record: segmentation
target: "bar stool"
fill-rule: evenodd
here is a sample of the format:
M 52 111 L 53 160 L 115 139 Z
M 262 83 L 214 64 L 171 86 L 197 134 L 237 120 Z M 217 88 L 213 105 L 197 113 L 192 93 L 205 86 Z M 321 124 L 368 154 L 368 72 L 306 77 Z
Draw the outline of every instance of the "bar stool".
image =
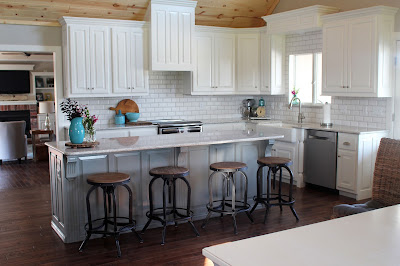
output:
M 252 223 L 254 222 L 249 212 L 250 206 L 247 202 L 247 196 L 248 180 L 247 176 L 243 171 L 247 169 L 247 165 L 245 163 L 237 162 L 218 162 L 210 165 L 210 170 L 214 171 L 210 176 L 208 181 L 209 191 L 209 203 L 207 204 L 208 214 L 202 225 L 204 229 L 210 217 L 213 212 L 220 213 L 222 218 L 224 214 L 228 214 L 232 215 L 233 222 L 234 228 L 234 234 L 237 234 L 236 216 L 238 213 L 245 212 Z M 223 177 L 222 196 L 222 200 L 213 200 L 213 190 L 212 186 L 213 178 L 216 173 L 221 173 Z M 240 173 L 243 177 L 245 181 L 245 186 L 243 198 L 243 201 L 236 200 L 236 187 L 234 177 L 234 173 Z M 231 200 L 225 198 L 230 196 L 229 193 L 231 193 Z M 219 204 L 216 206 L 214 205 Z
M 257 194 L 254 198 L 255 203 L 253 207 L 250 212 L 251 213 L 254 211 L 259 203 L 266 205 L 266 212 L 264 218 L 264 223 L 265 225 L 270 206 L 279 206 L 281 211 L 283 205 L 289 206 L 291 210 L 297 221 L 299 220 L 298 216 L 293 206 L 295 202 L 293 195 L 292 189 L 293 185 L 293 176 L 292 172 L 289 167 L 292 163 L 291 159 L 279 157 L 262 157 L 257 160 L 259 167 L 257 173 Z M 282 195 L 282 168 L 286 169 L 290 176 L 290 180 L 289 195 Z M 267 193 L 265 194 L 262 193 L 262 172 L 264 167 L 268 167 L 267 182 Z M 273 189 L 275 189 L 276 174 L 279 170 L 278 193 L 271 193 L 270 189 L 271 183 L 271 170 L 273 174 Z M 272 204 L 271 201 L 279 201 Z
M 185 177 L 189 175 L 189 170 L 183 167 L 168 166 L 166 167 L 161 167 L 150 169 L 149 174 L 153 177 L 149 185 L 149 192 L 150 210 L 145 214 L 149 219 L 141 232 L 143 235 L 150 224 L 152 220 L 160 221 L 163 226 L 162 237 L 162 241 L 161 245 L 165 244 L 166 229 L 167 225 L 173 224 L 177 227 L 178 222 L 187 221 L 191 226 L 195 234 L 199 237 L 199 234 L 192 221 L 193 212 L 190 209 L 191 188 L 189 183 Z M 186 208 L 177 207 L 176 200 L 176 182 L 179 178 L 181 180 L 187 185 L 187 203 Z M 163 203 L 161 208 L 154 208 L 153 195 L 153 183 L 158 179 L 163 179 Z M 167 206 L 166 198 L 168 195 L 169 201 L 171 198 L 171 192 L 172 194 L 172 207 Z M 173 217 L 166 217 L 171 216 Z
M 121 257 L 121 252 L 119 242 L 120 233 L 128 231 L 134 232 L 142 244 L 143 241 L 139 234 L 135 231 L 136 222 L 132 217 L 132 191 L 126 184 L 130 182 L 130 178 L 128 174 L 110 172 L 112 173 L 102 173 L 89 175 L 87 179 L 88 184 L 92 185 L 87 194 L 86 199 L 88 222 L 85 226 L 86 233 L 86 237 L 79 248 L 79 251 L 82 252 L 92 234 L 102 234 L 104 237 L 108 235 L 114 236 L 116 244 L 118 257 Z M 92 192 L 98 188 L 103 188 L 104 213 L 104 217 L 98 219 L 92 220 L 90 201 L 89 199 Z M 117 217 L 117 209 L 115 192 L 115 188 L 119 186 L 125 187 L 127 189 L 129 196 L 129 217 Z M 109 218 L 107 213 L 111 213 L 111 209 L 113 211 L 113 215 Z M 100 223 L 100 225 L 96 227 L 93 226 L 93 223 Z M 108 231 L 108 224 L 112 225 L 112 229 Z M 108 205 L 107 202 L 107 196 L 108 198 Z

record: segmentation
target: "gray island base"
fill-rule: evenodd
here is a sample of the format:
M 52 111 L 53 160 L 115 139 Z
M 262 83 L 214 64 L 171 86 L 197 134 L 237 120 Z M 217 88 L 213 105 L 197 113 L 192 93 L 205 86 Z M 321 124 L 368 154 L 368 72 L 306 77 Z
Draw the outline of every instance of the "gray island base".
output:
M 49 148 L 52 217 L 51 226 L 65 243 L 81 241 L 85 238 L 84 226 L 87 222 L 85 198 L 90 187 L 86 181 L 88 175 L 103 172 L 121 172 L 129 174 L 131 178 L 129 185 L 133 193 L 133 213 L 137 223 L 137 230 L 141 229 L 147 221 L 146 213 L 149 209 L 148 186 L 151 179 L 149 172 L 151 168 L 171 165 L 187 167 L 191 172 L 187 178 L 192 189 L 191 204 L 195 220 L 203 219 L 207 215 L 206 205 L 208 201 L 208 178 L 210 173 L 209 164 L 220 161 L 239 161 L 248 164 L 246 172 L 249 178 L 248 196 L 249 203 L 256 192 L 257 159 L 265 155 L 269 140 L 283 138 L 283 136 L 262 131 L 220 131 L 211 133 L 199 133 L 130 137 L 107 139 L 99 139 L 100 145 L 94 148 L 82 149 L 72 149 L 65 146 L 65 142 L 51 142 L 46 144 Z M 94 191 L 90 197 L 93 220 L 103 216 L 103 198 L 101 190 Z M 128 196 L 125 190 L 117 189 L 117 216 L 128 216 Z M 186 202 L 186 188 L 177 182 L 177 205 L 185 206 Z M 155 207 L 159 206 L 162 201 L 162 182 L 154 183 L 154 194 Z M 158 227 L 162 225 L 155 220 L 149 227 Z M 238 191 L 243 190 L 243 184 L 236 184 Z M 215 187 L 222 186 L 222 182 L 216 182 Z

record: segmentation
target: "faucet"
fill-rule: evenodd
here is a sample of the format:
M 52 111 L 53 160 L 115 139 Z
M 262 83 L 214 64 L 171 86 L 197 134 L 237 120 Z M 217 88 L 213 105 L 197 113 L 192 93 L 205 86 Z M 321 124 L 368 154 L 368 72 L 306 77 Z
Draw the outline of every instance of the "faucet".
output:
M 300 98 L 296 97 L 293 97 L 290 102 L 288 106 L 289 109 L 292 109 L 293 103 L 293 101 L 298 100 L 299 104 L 298 103 L 299 108 L 298 121 L 298 123 L 302 123 L 302 120 L 306 118 L 305 117 L 302 113 L 301 110 L 301 102 Z

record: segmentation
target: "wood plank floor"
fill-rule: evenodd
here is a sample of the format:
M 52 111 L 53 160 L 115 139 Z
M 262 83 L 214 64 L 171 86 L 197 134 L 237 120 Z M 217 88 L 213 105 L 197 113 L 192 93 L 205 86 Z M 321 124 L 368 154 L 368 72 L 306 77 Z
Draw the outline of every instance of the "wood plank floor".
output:
M 182 224 L 177 228 L 169 226 L 167 230 L 166 244 L 161 247 L 161 228 L 150 229 L 143 235 L 144 243 L 140 244 L 133 234 L 125 234 L 121 236 L 121 244 L 122 258 L 116 258 L 115 244 L 112 238 L 91 240 L 83 253 L 78 252 L 79 243 L 64 244 L 50 227 L 51 210 L 48 166 L 47 162 L 34 163 L 29 161 L 24 163 L 5 162 L 0 168 L 0 265 L 36 265 L 40 264 L 49 265 L 70 265 L 74 264 L 101 265 L 118 265 L 122 264 L 139 265 L 213 265 L 201 255 L 202 248 L 209 246 L 274 232 L 323 221 L 329 219 L 332 212 L 332 207 L 339 203 L 354 203 L 354 200 L 331 193 L 313 188 L 295 189 L 296 202 L 295 207 L 301 220 L 297 222 L 287 207 L 281 214 L 278 207 L 273 207 L 265 225 L 263 223 L 263 210 L 254 211 L 255 224 L 251 224 L 245 214 L 238 215 L 238 236 L 233 234 L 232 219 L 228 217 L 211 219 L 205 230 L 200 228 L 201 221 L 194 222 L 201 236 L 197 238 L 188 224 Z

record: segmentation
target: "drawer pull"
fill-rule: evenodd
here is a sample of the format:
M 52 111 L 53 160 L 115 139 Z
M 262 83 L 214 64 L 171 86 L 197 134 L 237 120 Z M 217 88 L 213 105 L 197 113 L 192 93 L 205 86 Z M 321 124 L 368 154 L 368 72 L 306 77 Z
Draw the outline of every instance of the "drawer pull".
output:
M 350 146 L 350 143 L 348 142 L 344 142 L 343 145 L 346 146 Z

